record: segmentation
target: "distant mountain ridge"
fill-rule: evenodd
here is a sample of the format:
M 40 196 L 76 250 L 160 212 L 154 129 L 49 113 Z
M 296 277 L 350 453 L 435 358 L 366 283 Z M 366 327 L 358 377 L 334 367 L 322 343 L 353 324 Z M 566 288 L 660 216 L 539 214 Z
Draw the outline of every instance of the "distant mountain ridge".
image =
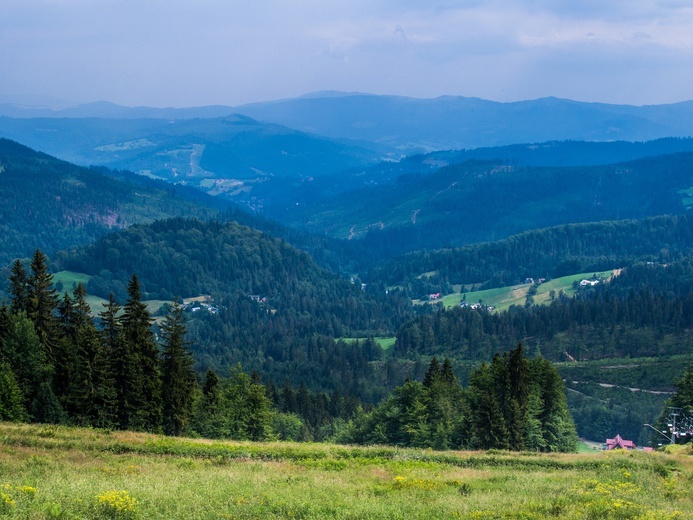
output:
M 260 122 L 239 113 L 222 117 L 185 119 L 143 118 L 134 119 L 113 117 L 101 118 L 88 117 L 72 118 L 28 118 L 24 119 L 0 117 L 0 136 L 17 141 L 60 158 L 83 166 L 100 165 L 151 175 L 174 182 L 184 182 L 214 193 L 244 189 L 240 182 L 275 177 L 308 177 L 334 173 L 351 167 L 375 164 L 383 155 L 372 147 L 310 135 L 279 125 Z
M 264 122 L 279 124 L 304 132 L 329 137 L 377 143 L 403 155 L 431 150 L 472 148 L 528 142 L 567 140 L 609 141 L 614 140 L 639 141 L 676 136 L 693 136 L 693 100 L 671 104 L 638 106 L 582 102 L 550 97 L 533 100 L 504 103 L 469 97 L 452 96 L 424 99 L 395 96 L 326 91 L 309 94 L 296 98 L 248 104 L 234 107 L 214 106 L 179 108 L 125 107 L 106 102 L 97 102 L 59 110 L 23 107 L 15 104 L 0 104 L 0 116 L 19 118 L 111 118 L 130 119 L 147 118 L 179 120 L 184 119 L 222 117 L 235 113 L 242 114 Z

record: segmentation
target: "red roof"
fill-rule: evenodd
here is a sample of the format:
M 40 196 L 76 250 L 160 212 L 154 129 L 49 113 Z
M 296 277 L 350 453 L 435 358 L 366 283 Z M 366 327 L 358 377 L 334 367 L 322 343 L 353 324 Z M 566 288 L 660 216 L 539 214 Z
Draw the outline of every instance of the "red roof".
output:
M 623 440 L 618 434 L 615 438 L 606 440 L 607 448 L 609 450 L 620 448 L 623 449 L 636 449 L 636 446 L 634 442 L 630 440 Z

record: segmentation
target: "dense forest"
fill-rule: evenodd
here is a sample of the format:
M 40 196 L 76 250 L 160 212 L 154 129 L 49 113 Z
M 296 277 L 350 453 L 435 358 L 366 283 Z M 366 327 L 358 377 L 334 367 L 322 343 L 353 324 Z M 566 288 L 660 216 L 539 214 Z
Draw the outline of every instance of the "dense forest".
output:
M 491 313 L 482 308 L 458 307 L 419 317 L 399 328 L 394 351 L 401 356 L 413 356 L 444 353 L 466 359 L 488 359 L 493 352 L 507 349 L 519 338 L 528 344 L 540 346 L 542 354 L 553 360 L 565 360 L 567 356 L 578 360 L 625 357 L 640 357 L 689 353 L 693 345 L 687 331 L 693 324 L 693 264 L 686 260 L 666 265 L 648 264 L 637 264 L 625 269 L 609 283 L 583 290 L 573 298 L 560 296 L 549 306 L 512 307 L 507 312 Z
M 89 293 L 107 298 L 111 291 L 122 302 L 128 290 L 123 281 L 136 271 L 144 297 L 166 299 L 211 295 L 219 312 L 196 314 L 189 324 L 190 339 L 194 342 L 198 369 L 212 368 L 224 374 L 238 362 L 280 385 L 286 379 L 296 386 L 303 382 L 313 390 L 348 393 L 372 402 L 379 400 L 405 376 L 399 375 L 386 384 L 383 377 L 373 377 L 374 370 L 387 371 L 371 364 L 382 358 L 382 349 L 367 337 L 392 336 L 400 324 L 411 317 L 411 301 L 398 291 L 375 294 L 364 290 L 359 282 L 345 279 L 319 268 L 306 253 L 299 251 L 280 240 L 238 224 L 174 219 L 148 225 L 134 226 L 106 237 L 79 251 L 61 253 L 55 257 L 56 267 L 94 274 L 87 286 Z M 358 344 L 337 339 L 363 337 Z
M 0 161 L 7 199 L 13 204 L 2 218 L 18 231 L 7 235 L 2 251 L 8 258 L 23 257 L 12 248 L 49 244 L 50 260 L 39 254 L 1 269 L 3 287 L 1 384 L 11 400 L 3 403 L 2 416 L 235 438 L 338 439 L 350 442 L 385 442 L 413 446 L 428 438 L 432 447 L 483 447 L 489 445 L 474 428 L 475 388 L 499 375 L 520 340 L 530 354 L 531 395 L 542 396 L 537 383 L 549 380 L 547 361 L 554 362 L 567 387 L 567 403 L 580 435 L 599 440 L 617 432 L 643 442 L 642 424 L 656 419 L 668 394 L 690 360 L 693 295 L 693 221 L 687 214 L 567 225 L 520 233 L 507 239 L 390 258 L 416 243 L 416 236 L 403 248 L 378 233 L 347 241 L 309 234 L 237 209 L 218 213 L 223 206 L 183 187 L 168 188 L 159 181 L 136 179 L 129 173 L 75 167 L 2 140 Z M 183 371 L 191 393 L 186 426 L 167 423 L 163 400 L 148 411 L 138 409 L 162 391 L 133 380 L 132 404 L 112 402 L 113 396 L 103 342 L 105 329 L 125 329 L 129 306 L 140 309 L 143 325 L 137 335 L 148 338 L 149 359 L 138 367 L 163 380 L 167 342 L 186 351 Z M 550 304 L 515 306 L 506 311 L 411 304 L 421 294 L 507 286 L 531 278 L 550 278 L 619 267 L 621 273 L 603 285 L 576 289 L 575 296 L 553 294 Z M 520 421 L 503 393 L 495 398 L 502 414 L 493 446 L 554 450 L 545 433 L 511 441 L 502 431 L 527 431 L 541 423 L 541 397 L 523 401 Z M 668 189 L 689 175 L 673 156 L 651 167 L 676 170 L 659 184 L 668 186 L 652 204 L 681 209 L 683 196 Z M 588 174 L 618 174 L 626 198 L 631 180 L 642 188 L 648 159 L 634 162 L 619 174 L 614 168 L 593 167 Z M 84 287 L 75 283 L 64 296 L 51 293 L 42 304 L 38 294 L 52 291 L 47 269 L 71 272 L 85 279 Z M 258 406 L 262 424 L 249 431 L 232 409 L 245 399 L 244 395 Z M 444 396 L 425 383 L 436 370 L 433 358 L 446 358 Z M 108 234 L 109 229 L 178 211 L 215 219 L 176 218 L 131 226 Z M 33 243 L 30 208 L 39 207 L 50 192 L 60 194 L 45 202 L 46 216 Z M 22 205 L 21 176 L 36 173 L 36 200 Z M 208 312 L 194 312 L 177 304 L 194 296 L 212 302 Z M 79 219 L 93 213 L 120 217 L 106 227 Z M 142 309 L 140 300 L 158 300 L 156 324 Z M 488 168 L 486 163 L 449 168 L 447 175 L 478 173 L 463 168 Z M 86 195 L 92 184 L 108 192 L 96 202 Z M 104 414 L 85 404 L 87 390 L 95 402 L 104 402 Z M 98 391 L 93 380 L 76 381 L 83 371 L 107 385 Z M 87 291 L 91 302 L 101 296 L 107 307 L 88 309 Z M 602 364 L 614 359 L 643 360 L 636 363 Z M 463 410 L 461 416 L 443 418 L 445 410 Z M 504 170 L 491 174 L 503 185 Z M 423 180 L 414 176 L 400 180 L 404 184 Z M 114 316 L 105 322 L 109 305 Z M 417 223 L 415 233 L 427 231 Z M 55 252 L 61 244 L 74 246 Z
M 312 203 L 282 199 L 282 208 L 267 208 L 266 214 L 289 224 L 306 228 L 316 233 L 343 238 L 363 237 L 368 241 L 376 241 L 397 253 L 460 246 L 471 243 L 497 240 L 529 230 L 571 223 L 640 218 L 665 214 L 682 214 L 685 208 L 680 190 L 687 190 L 693 183 L 693 172 L 690 152 L 646 158 L 620 164 L 576 167 L 528 167 L 508 165 L 499 161 L 472 161 L 444 167 L 430 174 L 400 175 L 394 184 L 364 188 Z
M 545 359 L 527 359 L 521 344 L 501 356 L 496 354 L 490 364 L 483 363 L 471 373 L 469 388 L 464 389 L 459 385 L 447 358 L 441 365 L 434 356 L 422 382 L 408 381 L 371 412 L 357 417 L 344 434 L 349 441 L 370 444 L 388 444 L 446 449 L 489 449 L 494 448 L 536 451 L 575 451 L 577 438 L 566 403 L 563 383 L 556 369 Z
M 136 222 L 150 222 L 158 218 L 186 215 L 192 217 L 209 218 L 218 212 L 214 204 L 206 205 L 199 198 L 183 188 L 148 182 L 143 177 L 116 173 L 112 176 L 104 175 L 104 170 L 79 167 L 32 150 L 12 141 L 0 138 L 0 197 L 3 203 L 0 209 L 0 265 L 6 265 L 16 258 L 29 258 L 37 246 L 51 255 L 60 249 L 87 244 L 114 229 L 123 228 Z
M 652 217 L 639 220 L 626 220 L 566 225 L 526 232 L 503 240 L 469 245 L 458 248 L 410 253 L 369 271 L 364 280 L 372 284 L 404 286 L 414 294 L 443 291 L 452 284 L 474 284 L 478 288 L 502 287 L 521 283 L 527 278 L 554 278 L 582 272 L 595 272 L 624 266 L 638 261 L 664 263 L 688 257 L 693 251 L 693 219 L 689 215 Z
M 77 285 L 71 298 L 68 292 L 59 300 L 48 273 L 45 256 L 37 249 L 28 274 L 18 260 L 13 266 L 10 282 L 10 303 L 0 309 L 0 420 L 27 421 L 137 430 L 177 435 L 194 433 L 208 437 L 265 440 L 277 437 L 298 440 L 325 436 L 324 417 L 332 428 L 330 439 L 338 441 L 442 448 L 457 447 L 498 448 L 539 451 L 574 451 L 576 434 L 566 407 L 562 384 L 557 372 L 547 361 L 528 362 L 521 345 L 503 357 L 497 355 L 489 367 L 482 365 L 473 375 L 468 397 L 458 385 L 449 362 L 432 361 L 423 384 L 408 382 L 390 398 L 408 403 L 392 411 L 389 400 L 369 414 L 355 400 L 343 399 L 335 392 L 331 399 L 311 397 L 304 385 L 296 392 L 288 386 L 280 390 L 262 385 L 257 374 L 248 377 L 238 364 L 224 380 L 208 369 L 201 385 L 196 380 L 182 306 L 174 303 L 155 334 L 151 317 L 143 303 L 137 275 L 131 276 L 127 289 L 127 300 L 121 308 L 112 294 L 99 315 L 99 327 L 93 321 L 83 285 Z M 384 433 L 390 426 L 377 418 L 388 408 L 387 419 L 400 424 L 391 435 Z

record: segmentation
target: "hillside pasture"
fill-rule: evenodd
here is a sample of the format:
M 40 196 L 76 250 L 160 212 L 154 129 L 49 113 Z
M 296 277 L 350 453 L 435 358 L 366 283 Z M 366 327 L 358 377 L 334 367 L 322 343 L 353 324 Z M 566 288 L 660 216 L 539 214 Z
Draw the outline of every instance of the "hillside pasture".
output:
M 464 299 L 471 304 L 480 302 L 484 305 L 494 307 L 494 311 L 503 311 L 514 305 L 524 306 L 527 300 L 528 293 L 534 285 L 530 283 L 470 292 L 456 292 L 442 297 L 443 305 L 447 308 L 459 305 Z M 576 290 L 573 286 L 573 282 L 579 282 L 584 279 L 590 279 L 595 276 L 603 283 L 613 276 L 619 270 L 609 270 L 596 273 L 592 272 L 575 274 L 547 281 L 537 286 L 536 294 L 533 295 L 534 304 L 550 304 L 552 291 L 555 297 L 564 292 L 568 296 L 574 295 Z M 463 291 L 461 285 L 458 290 Z
M 389 447 L 358 447 L 323 444 L 220 442 L 165 437 L 129 432 L 111 432 L 42 425 L 0 424 L 0 515 L 6 518 L 113 518 L 184 519 L 277 518 L 488 519 L 684 519 L 693 516 L 693 459 L 689 448 L 675 454 L 631 452 L 598 452 L 568 455 L 498 452 L 440 452 Z

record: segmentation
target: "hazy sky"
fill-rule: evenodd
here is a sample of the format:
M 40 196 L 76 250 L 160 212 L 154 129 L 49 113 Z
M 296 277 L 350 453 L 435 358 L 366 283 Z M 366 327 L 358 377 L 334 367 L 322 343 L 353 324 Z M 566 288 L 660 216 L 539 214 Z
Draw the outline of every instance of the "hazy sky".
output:
M 55 98 L 77 103 L 105 100 L 131 106 L 194 106 L 212 104 L 236 105 L 249 102 L 292 97 L 319 90 L 338 90 L 425 97 L 444 95 L 474 96 L 504 102 L 549 96 L 614 103 L 657 104 L 693 99 L 693 0 L 463 0 L 459 1 L 411 0 L 282 0 L 0 0 L 0 101 L 32 103 Z

